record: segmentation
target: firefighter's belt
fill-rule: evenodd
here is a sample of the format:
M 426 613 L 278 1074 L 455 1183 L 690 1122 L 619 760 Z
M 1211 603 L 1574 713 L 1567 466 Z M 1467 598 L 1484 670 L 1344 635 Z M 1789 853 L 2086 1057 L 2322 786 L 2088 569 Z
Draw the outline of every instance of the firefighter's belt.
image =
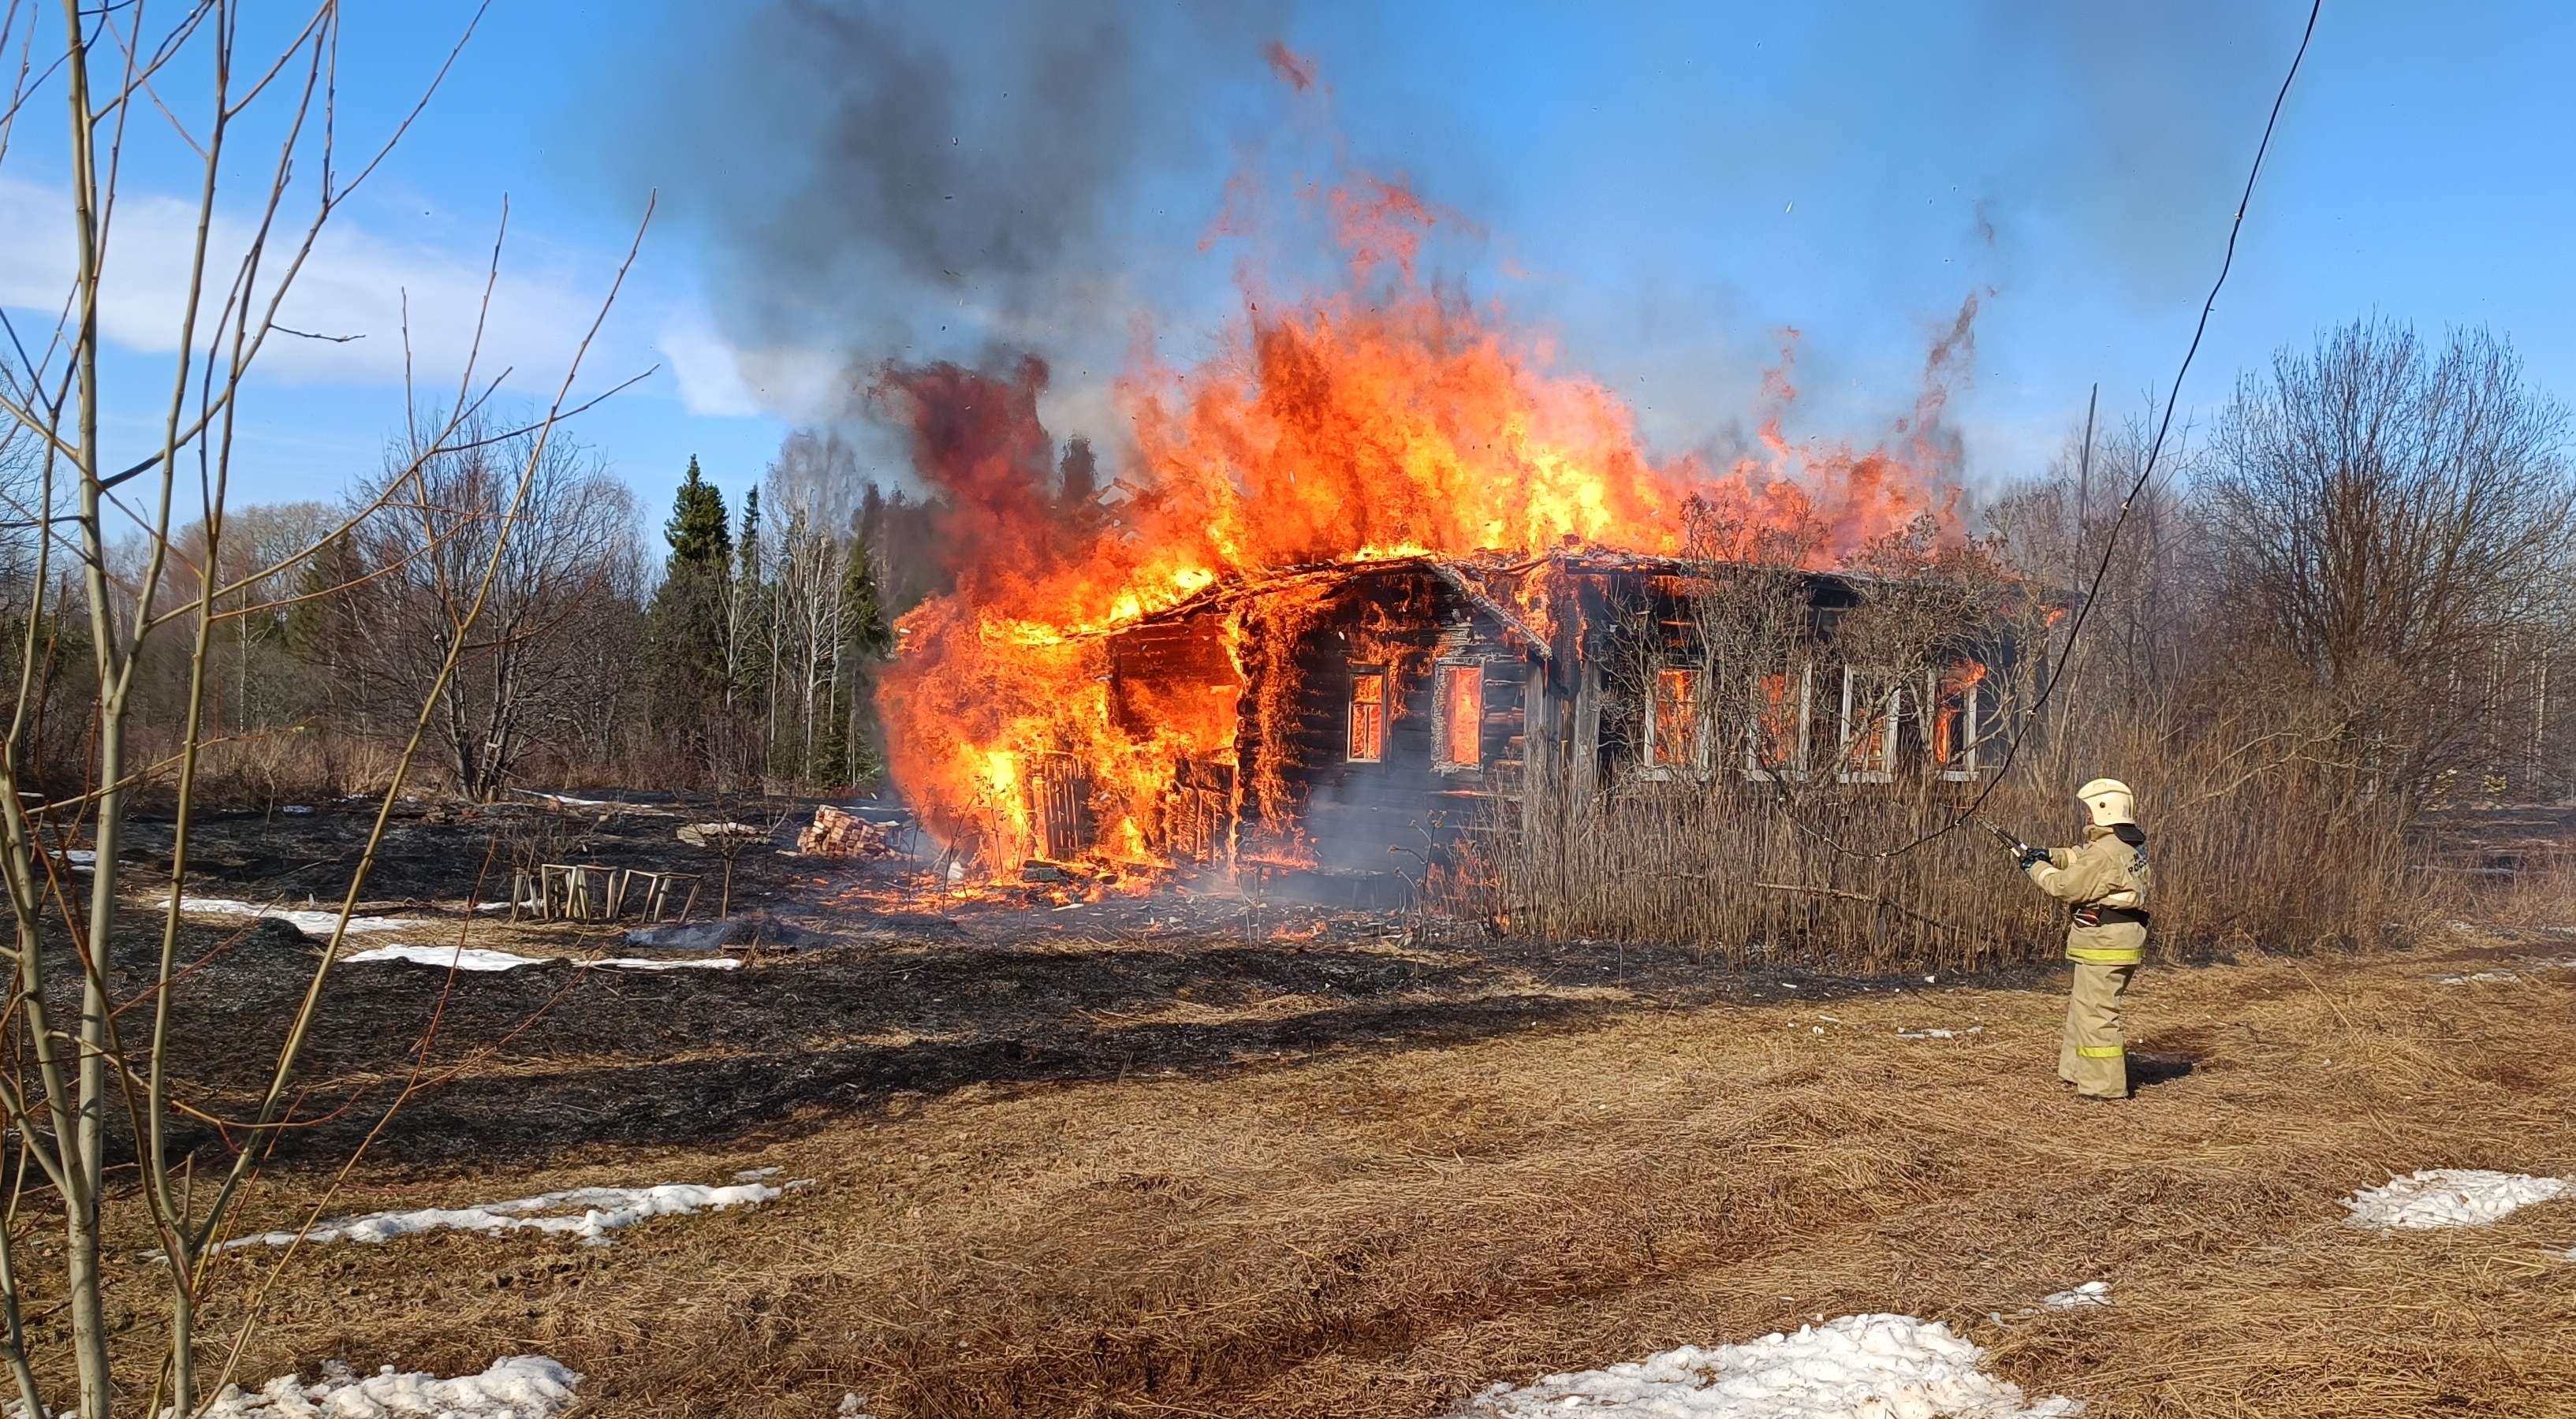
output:
M 2082 947 L 2069 945 L 2066 955 L 2077 962 L 2101 965 L 2137 965 L 2143 962 L 2143 949 L 2135 947 Z
M 2149 912 L 2096 905 L 2086 905 L 2072 908 L 2073 924 L 2084 927 L 2094 927 L 2105 925 L 2135 924 L 2143 927 L 2149 924 Z

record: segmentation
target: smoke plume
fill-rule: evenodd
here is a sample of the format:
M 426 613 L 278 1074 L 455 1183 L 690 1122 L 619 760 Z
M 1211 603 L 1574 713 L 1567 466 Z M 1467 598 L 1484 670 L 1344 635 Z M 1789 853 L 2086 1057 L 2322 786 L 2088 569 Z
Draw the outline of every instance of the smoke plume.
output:
M 801 351 L 848 364 L 834 385 L 853 406 L 802 412 L 829 419 L 855 414 L 881 359 L 982 361 L 994 341 L 1062 356 L 1096 348 L 1104 376 L 1114 365 L 1135 302 L 1128 294 L 1155 183 L 1174 171 L 1223 163 L 1223 136 L 1208 125 L 1227 84 L 1266 80 L 1261 46 L 1274 7 L 1069 5 L 1030 0 L 928 7 L 881 0 L 765 0 L 706 35 L 704 102 L 674 107 L 638 131 L 630 162 L 658 175 L 705 240 L 709 292 L 721 333 L 739 349 Z

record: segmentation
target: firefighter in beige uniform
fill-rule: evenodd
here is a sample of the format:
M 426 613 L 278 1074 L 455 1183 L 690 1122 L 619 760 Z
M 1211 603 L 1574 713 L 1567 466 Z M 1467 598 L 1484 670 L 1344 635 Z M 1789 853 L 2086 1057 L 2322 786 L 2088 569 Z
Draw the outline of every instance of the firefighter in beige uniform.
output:
M 2068 848 L 2021 848 L 2019 865 L 2040 889 L 2069 905 L 2072 915 L 2066 946 L 2075 971 L 2059 1064 L 2059 1075 L 2087 1099 L 2125 1099 L 2129 1089 L 2119 1017 L 2120 1001 L 2135 968 L 2142 962 L 2148 929 L 2151 876 L 2144 832 L 2135 823 L 2132 791 L 2119 780 L 2103 778 L 2088 783 L 2078 792 L 2090 815 L 2081 845 Z

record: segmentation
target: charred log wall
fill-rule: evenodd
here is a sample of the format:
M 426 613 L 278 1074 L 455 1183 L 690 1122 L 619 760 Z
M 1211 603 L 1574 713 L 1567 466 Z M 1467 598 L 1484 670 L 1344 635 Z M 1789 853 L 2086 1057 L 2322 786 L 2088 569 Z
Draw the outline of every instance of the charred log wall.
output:
M 1247 639 L 1284 637 L 1279 649 L 1246 681 L 1243 774 L 1274 778 L 1282 792 L 1245 798 L 1246 851 L 1338 874 L 1418 873 L 1425 853 L 1474 818 L 1476 803 L 1517 791 L 1521 768 L 1527 651 L 1429 570 L 1408 568 L 1356 574 L 1292 618 L 1257 612 L 1247 617 Z M 1443 674 L 1475 673 L 1480 681 L 1472 755 L 1441 763 L 1446 722 L 1440 697 Z M 1361 678 L 1380 675 L 1382 713 L 1371 743 L 1353 743 Z M 1284 684 L 1254 684 L 1256 677 L 1278 677 Z

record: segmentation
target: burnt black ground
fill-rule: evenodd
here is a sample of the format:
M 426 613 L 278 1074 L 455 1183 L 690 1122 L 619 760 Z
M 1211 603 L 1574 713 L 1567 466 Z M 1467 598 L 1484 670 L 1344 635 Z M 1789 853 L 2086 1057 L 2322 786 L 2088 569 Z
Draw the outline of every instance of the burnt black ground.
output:
M 1021 1089 L 1144 1073 L 1259 1069 L 1332 1051 L 1432 1048 L 1505 1032 L 1581 1028 L 1620 1013 L 1735 1001 L 1830 1000 L 1861 992 L 2063 987 L 2054 961 L 1972 976 L 1860 978 L 1794 970 L 1734 972 L 1679 947 L 1513 941 L 1470 925 L 1249 899 L 1205 882 L 1084 901 L 1046 883 L 961 903 L 939 895 L 920 863 L 820 863 L 756 846 L 737 860 L 735 914 L 797 949 L 756 948 L 744 969 L 633 972 L 556 962 L 497 974 L 449 973 L 402 962 L 339 965 L 299 1074 L 301 1126 L 281 1139 L 280 1162 L 343 1158 L 416 1075 L 426 1079 L 372 1145 L 374 1158 L 438 1171 L 508 1161 L 569 1161 L 639 1146 L 682 1146 L 793 1129 L 821 1115 L 905 1111 L 924 1097 L 970 1087 Z M 787 845 L 811 804 L 715 805 L 659 801 L 637 810 L 402 806 L 365 897 L 434 924 L 421 944 L 467 942 L 528 950 L 527 940 L 494 940 L 498 918 L 459 910 L 468 892 L 500 896 L 512 855 L 709 872 L 717 864 L 673 835 L 680 823 L 719 816 L 782 822 L 774 842 Z M 318 944 L 280 922 L 245 930 L 190 924 L 182 955 L 198 962 L 175 993 L 191 1102 L 220 1118 L 247 1112 L 318 954 Z M 212 816 L 199 820 L 191 894 L 334 904 L 373 818 L 358 805 L 289 816 Z M 2563 827 L 2549 809 L 2446 824 L 2467 852 Z M 148 981 L 159 915 L 139 906 L 120 930 L 114 975 L 128 993 Z M 136 822 L 127 854 L 137 898 L 157 898 L 170 824 Z M 618 950 L 620 932 L 554 927 L 556 948 Z M 208 1150 L 228 1146 L 209 1127 L 183 1141 Z M 2178 1057 L 2142 1083 L 2188 1071 Z
M 557 962 L 500 973 L 455 973 L 400 962 L 339 965 L 299 1071 L 299 1120 L 277 1147 L 281 1164 L 343 1158 L 415 1076 L 426 1079 L 372 1144 L 372 1158 L 436 1171 L 760 1135 L 824 1115 L 905 1111 L 924 1097 L 972 1086 L 1017 1089 L 1138 1074 L 1264 1068 L 1330 1051 L 1436 1047 L 1503 1032 L 1578 1028 L 1621 1011 L 1683 1008 L 1720 999 L 1832 999 L 1859 991 L 1938 989 L 1918 976 L 1876 981 L 1805 972 L 1731 973 L 1683 948 L 1518 942 L 1466 925 L 1251 899 L 1204 883 L 1066 905 L 1067 888 L 1040 883 L 967 903 L 942 898 L 919 863 L 822 863 L 755 846 L 737 860 L 735 913 L 797 949 L 756 948 L 744 969 L 635 972 Z M 712 805 L 660 803 L 656 811 L 400 808 L 365 895 L 371 908 L 424 918 L 421 944 L 477 943 L 527 951 L 527 940 L 495 940 L 498 918 L 460 910 L 468 891 L 499 897 L 512 854 L 709 872 L 717 865 L 673 836 L 679 823 L 718 816 Z M 174 994 L 191 1103 L 220 1118 L 250 1111 L 320 946 L 272 920 L 249 930 L 190 924 L 182 956 L 196 963 Z M 189 894 L 334 906 L 373 818 L 357 804 L 298 816 L 210 816 L 197 822 Z M 114 975 L 128 993 L 148 982 L 159 914 L 138 906 L 120 929 Z M 136 896 L 157 899 L 171 825 L 136 822 L 125 857 Z M 617 931 L 553 928 L 571 949 L 621 950 Z M 789 813 L 774 839 L 787 844 L 811 805 L 772 804 L 756 820 Z M 229 1146 L 209 1127 L 182 1140 L 204 1150 Z M 2017 977 L 2044 988 L 2045 967 Z
M 1013 946 L 963 940 L 862 945 L 757 957 L 742 971 L 631 972 L 558 963 L 494 974 L 448 973 L 405 963 L 343 964 L 319 1018 L 302 1069 L 314 1092 L 301 1112 L 327 1121 L 287 1137 L 282 1156 L 339 1156 L 396 1094 L 435 1015 L 430 1071 L 470 1062 L 466 1073 L 413 1097 L 374 1148 L 385 1160 L 458 1164 L 577 1155 L 589 1147 L 691 1144 L 790 1124 L 807 1114 L 900 1110 L 916 1098 L 978 1084 L 1023 1087 L 1140 1073 L 1255 1068 L 1334 1050 L 1435 1047 L 1501 1032 L 1578 1026 L 1612 1012 L 1688 1006 L 1720 998 L 1829 999 L 1896 984 L 1803 974 L 1749 979 L 1695 963 L 1686 952 L 1571 948 L 1408 948 L 1354 932 L 1289 943 L 1199 938 Z M 316 951 L 288 929 L 274 924 L 245 935 L 178 994 L 185 1036 L 224 1044 L 184 1065 L 189 1079 L 237 1101 L 257 1090 Z M 1129 1020 L 1185 1003 L 1234 1018 Z
M 712 876 L 719 866 L 713 855 L 679 842 L 674 831 L 684 823 L 732 816 L 758 824 L 779 823 L 772 838 L 779 847 L 793 845 L 796 826 L 811 815 L 812 801 L 775 800 L 716 804 L 637 795 L 635 807 L 550 807 L 540 802 L 469 806 L 409 802 L 397 805 L 364 892 L 370 903 L 457 902 L 479 887 L 484 901 L 503 897 L 514 859 L 707 872 Z M 322 805 L 309 813 L 218 812 L 197 814 L 193 824 L 189 892 L 302 905 L 310 897 L 336 905 L 375 822 L 375 803 Z M 801 874 L 784 869 L 791 860 L 754 846 L 737 859 L 737 899 L 772 897 Z M 166 872 L 175 824 L 165 818 L 138 817 L 127 825 L 123 859 L 136 866 Z

